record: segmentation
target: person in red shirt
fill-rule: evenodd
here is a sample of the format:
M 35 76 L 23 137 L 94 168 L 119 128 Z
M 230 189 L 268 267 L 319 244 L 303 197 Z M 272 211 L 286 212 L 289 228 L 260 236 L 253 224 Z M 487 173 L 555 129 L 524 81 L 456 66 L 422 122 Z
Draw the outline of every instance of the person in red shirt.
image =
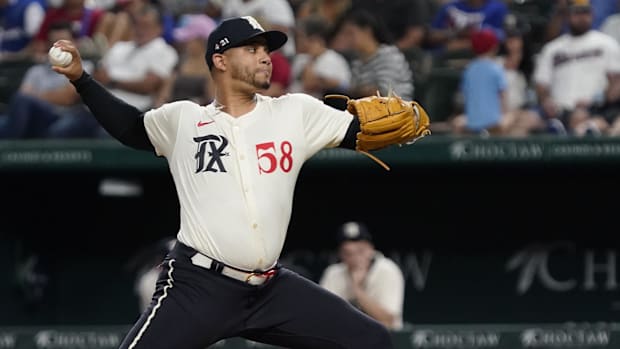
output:
M 270 54 L 273 68 L 271 80 L 271 85 L 268 90 L 263 90 L 262 94 L 274 97 L 280 96 L 288 92 L 288 89 L 291 83 L 291 64 L 284 54 L 279 51 L 275 51 Z
M 49 29 L 51 24 L 60 21 L 67 21 L 72 24 L 74 35 L 78 41 L 85 43 L 90 42 L 92 43 L 97 33 L 103 30 L 101 28 L 104 22 L 103 18 L 108 13 L 102 9 L 93 9 L 85 7 L 85 0 L 64 0 L 61 6 L 48 8 L 38 32 L 33 41 L 35 51 L 35 55 L 39 55 L 45 59 L 47 54 L 47 46 Z

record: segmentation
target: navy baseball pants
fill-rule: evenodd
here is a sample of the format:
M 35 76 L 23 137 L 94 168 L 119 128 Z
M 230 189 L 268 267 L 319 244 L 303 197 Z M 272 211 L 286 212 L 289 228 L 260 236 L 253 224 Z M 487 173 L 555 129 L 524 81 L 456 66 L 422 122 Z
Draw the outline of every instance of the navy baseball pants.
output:
M 275 275 L 262 285 L 254 286 L 193 264 L 190 258 L 196 251 L 178 242 L 164 261 L 150 307 L 145 311 L 129 332 L 121 345 L 120 349 L 204 349 L 222 339 L 233 337 L 241 337 L 255 341 L 293 349 L 393 349 L 390 333 L 384 326 L 363 313 L 344 300 L 311 281 L 286 268 L 280 267 Z

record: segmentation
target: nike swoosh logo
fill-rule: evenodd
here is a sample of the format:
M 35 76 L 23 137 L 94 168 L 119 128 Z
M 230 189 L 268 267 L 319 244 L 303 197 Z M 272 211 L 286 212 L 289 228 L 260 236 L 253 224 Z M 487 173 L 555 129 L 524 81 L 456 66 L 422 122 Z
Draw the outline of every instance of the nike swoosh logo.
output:
M 209 120 L 211 121 L 200 121 L 197 123 L 197 127 L 200 127 L 205 126 L 214 122 L 214 120 Z

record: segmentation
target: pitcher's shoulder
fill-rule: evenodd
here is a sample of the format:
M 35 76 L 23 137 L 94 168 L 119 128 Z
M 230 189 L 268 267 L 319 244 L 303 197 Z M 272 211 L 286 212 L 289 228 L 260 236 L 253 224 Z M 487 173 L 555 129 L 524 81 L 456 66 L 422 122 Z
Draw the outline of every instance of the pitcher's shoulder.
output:
M 188 100 L 180 100 L 176 101 L 172 101 L 164 104 L 156 108 L 150 110 L 144 115 L 166 115 L 169 117 L 175 116 L 179 116 L 183 114 L 190 113 L 195 114 L 204 109 L 205 107 L 198 104 L 192 101 Z
M 323 103 L 321 100 L 313 96 L 303 93 L 287 93 L 277 97 L 261 96 L 261 98 L 264 98 L 275 105 L 296 105 L 298 106 L 308 104 L 319 103 Z

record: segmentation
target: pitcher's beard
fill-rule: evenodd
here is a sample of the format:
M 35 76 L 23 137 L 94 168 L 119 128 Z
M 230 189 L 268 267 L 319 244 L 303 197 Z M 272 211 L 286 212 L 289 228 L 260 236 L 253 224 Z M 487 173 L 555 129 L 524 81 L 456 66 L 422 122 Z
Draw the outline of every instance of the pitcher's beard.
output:
M 258 82 L 256 83 L 258 84 L 254 85 L 260 89 L 264 89 L 265 90 L 269 89 L 270 85 L 270 81 L 266 81 L 268 82 L 258 83 Z
M 252 72 L 247 70 L 241 69 L 232 69 L 232 76 L 234 79 L 242 81 L 258 89 L 268 89 L 270 86 L 270 78 L 265 81 L 259 81 L 256 76 L 257 76 L 256 72 Z

